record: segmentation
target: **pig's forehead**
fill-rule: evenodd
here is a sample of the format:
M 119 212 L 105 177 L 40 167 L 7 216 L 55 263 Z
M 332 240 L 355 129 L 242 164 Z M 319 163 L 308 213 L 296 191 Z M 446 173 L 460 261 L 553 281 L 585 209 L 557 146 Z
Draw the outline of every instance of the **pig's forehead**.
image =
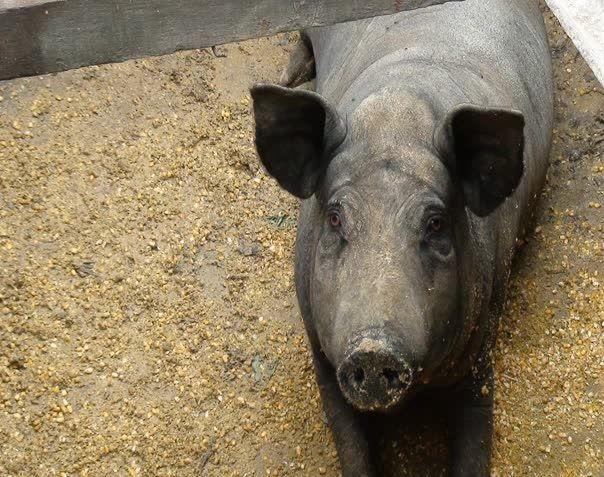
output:
M 428 188 L 445 194 L 451 186 L 451 179 L 448 170 L 440 159 L 430 148 L 420 145 L 390 146 L 379 149 L 359 145 L 342 152 L 332 160 L 327 172 L 326 185 L 333 190 L 338 188 L 342 185 L 350 185 L 360 187 L 375 187 L 381 185 L 402 184 L 406 183 L 423 184 Z

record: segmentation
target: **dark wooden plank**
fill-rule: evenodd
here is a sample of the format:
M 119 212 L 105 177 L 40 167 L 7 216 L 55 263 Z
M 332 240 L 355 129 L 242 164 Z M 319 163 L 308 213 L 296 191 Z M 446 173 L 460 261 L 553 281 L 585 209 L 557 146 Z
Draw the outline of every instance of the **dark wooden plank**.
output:
M 90 65 L 122 61 L 133 58 L 171 53 L 179 50 L 200 48 L 287 31 L 394 13 L 457 0 L 0 0 L 0 79 L 43 74 Z

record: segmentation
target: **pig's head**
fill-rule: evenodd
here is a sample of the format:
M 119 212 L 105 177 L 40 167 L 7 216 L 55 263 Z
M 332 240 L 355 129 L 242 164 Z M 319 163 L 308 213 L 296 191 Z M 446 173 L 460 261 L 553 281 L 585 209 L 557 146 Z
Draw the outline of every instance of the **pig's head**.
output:
M 283 188 L 300 198 L 314 197 L 311 270 L 309 279 L 313 329 L 323 351 L 336 370 L 339 384 L 346 399 L 359 410 L 388 411 L 402 402 L 411 389 L 428 382 L 466 345 L 476 321 L 467 306 L 476 283 L 466 283 L 472 275 L 472 236 L 467 209 L 480 218 L 489 215 L 514 191 L 523 173 L 523 117 L 519 112 L 478 108 L 467 105 L 458 106 L 438 120 L 429 108 L 413 109 L 411 116 L 403 111 L 406 105 L 387 95 L 372 96 L 358 106 L 347 124 L 319 94 L 267 85 L 252 89 L 256 122 L 256 145 L 262 162 Z M 422 133 L 409 133 L 414 128 Z

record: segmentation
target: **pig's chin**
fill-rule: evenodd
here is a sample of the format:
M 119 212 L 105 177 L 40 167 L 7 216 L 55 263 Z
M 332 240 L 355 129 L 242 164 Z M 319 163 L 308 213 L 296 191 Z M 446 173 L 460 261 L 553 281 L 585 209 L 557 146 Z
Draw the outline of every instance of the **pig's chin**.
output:
M 367 335 L 362 337 L 350 346 L 344 358 L 336 370 L 339 386 L 346 400 L 357 410 L 367 412 L 390 412 L 396 410 L 406 399 L 414 381 L 414 370 L 397 346 L 393 346 L 381 337 Z

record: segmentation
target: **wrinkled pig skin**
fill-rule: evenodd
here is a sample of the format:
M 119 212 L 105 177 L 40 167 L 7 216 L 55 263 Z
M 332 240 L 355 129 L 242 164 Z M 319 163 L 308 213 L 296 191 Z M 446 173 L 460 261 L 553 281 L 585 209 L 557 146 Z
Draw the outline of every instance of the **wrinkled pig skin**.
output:
M 376 476 L 374 451 L 364 426 L 373 414 L 391 413 L 393 420 L 410 397 L 429 393 L 446 396 L 452 476 L 489 476 L 493 420 L 493 383 L 491 355 L 516 242 L 524 232 L 546 175 L 553 118 L 553 88 L 549 49 L 541 13 L 534 0 L 466 0 L 400 14 L 303 31 L 306 48 L 315 56 L 316 92 L 273 85 L 256 85 L 252 90 L 256 123 L 256 144 L 261 161 L 282 187 L 303 200 L 299 217 L 295 273 L 298 301 L 312 348 L 318 383 L 345 477 Z

